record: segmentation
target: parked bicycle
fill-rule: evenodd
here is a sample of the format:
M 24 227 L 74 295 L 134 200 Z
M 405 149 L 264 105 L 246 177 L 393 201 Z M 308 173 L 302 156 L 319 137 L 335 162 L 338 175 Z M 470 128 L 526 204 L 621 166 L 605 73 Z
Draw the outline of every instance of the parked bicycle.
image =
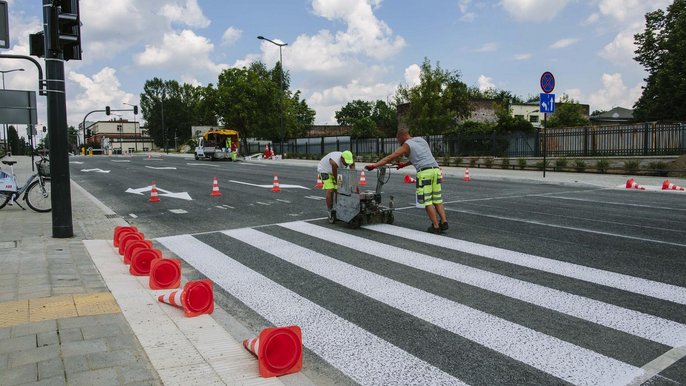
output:
M 11 172 L 10 174 L 0 170 L 0 209 L 4 208 L 9 202 L 11 205 L 15 203 L 24 210 L 26 209 L 16 200 L 22 197 L 31 209 L 38 212 L 51 212 L 51 190 L 50 167 L 49 160 L 40 154 L 40 160 L 36 161 L 36 168 L 37 172 L 31 175 L 23 186 L 18 186 L 16 176 L 14 173 L 13 165 L 18 161 L 13 161 L 1 160 L 2 164 L 10 166 Z

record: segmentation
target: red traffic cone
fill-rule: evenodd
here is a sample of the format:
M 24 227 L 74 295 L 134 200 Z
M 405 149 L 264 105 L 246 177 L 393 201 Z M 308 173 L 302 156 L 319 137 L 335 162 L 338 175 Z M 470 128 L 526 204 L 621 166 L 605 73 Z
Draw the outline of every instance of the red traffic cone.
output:
M 674 184 L 669 182 L 669 180 L 664 180 L 662 187 L 662 190 L 674 190 L 685 191 L 685 188 Z
M 156 259 L 162 258 L 162 253 L 160 250 L 151 248 L 137 249 L 131 258 L 131 263 L 129 269 L 130 274 L 136 276 L 146 276 L 150 274 L 150 270 L 152 262 Z
M 633 178 L 631 178 L 627 180 L 626 184 L 626 188 L 629 189 L 634 189 L 645 190 L 645 187 L 638 184 L 638 182 L 637 184 Z
M 367 185 L 366 179 L 364 171 L 361 171 L 361 174 L 360 179 L 358 185 L 362 186 Z
M 150 267 L 150 274 L 149 287 L 154 290 L 161 289 L 168 289 L 179 288 L 181 276 L 181 264 L 179 259 L 173 259 L 161 258 L 159 259 L 154 259 Z
M 289 327 L 267 328 L 263 330 L 258 337 L 244 340 L 243 346 L 258 358 L 259 371 L 260 377 L 274 377 L 297 372 L 302 369 L 302 333 L 300 327 L 296 326 L 287 326 Z
M 124 250 L 124 264 L 130 264 L 133 254 L 139 249 L 152 248 L 152 242 L 149 240 L 135 240 L 128 242 Z
M 471 179 L 469 173 L 469 168 L 467 167 L 465 168 L 464 181 L 471 181 Z
M 319 173 L 317 176 L 317 179 L 315 187 L 316 189 L 320 189 L 323 188 L 323 182 Z
M 214 308 L 212 285 L 211 280 L 200 280 L 187 282 L 182 290 L 174 291 L 168 294 L 159 296 L 158 301 L 178 307 L 183 308 L 184 314 L 188 317 L 192 317 L 204 314 L 209 314 L 213 312 Z
M 416 179 L 412 177 L 411 176 L 406 174 L 404 178 L 404 183 L 415 183 L 416 181 Z
M 160 201 L 156 187 L 156 184 L 154 180 L 152 183 L 152 185 L 151 194 L 149 200 L 149 202 L 160 202 Z
M 273 181 L 273 185 L 272 192 L 280 192 L 280 189 L 278 177 L 275 173 Z
M 118 251 L 120 255 L 124 255 L 125 248 L 128 243 L 135 240 L 144 240 L 145 238 L 144 234 L 140 232 L 136 231 L 138 232 L 132 232 L 124 233 L 124 234 L 120 236 L 119 241 Z
M 219 190 L 218 183 L 216 176 L 215 176 L 213 180 L 213 185 L 212 189 L 211 196 L 221 196 L 221 194 Z
M 137 228 L 134 226 L 116 226 L 114 230 L 113 239 L 113 243 L 114 247 L 118 247 L 119 245 L 119 237 L 125 233 L 133 232 L 137 232 Z

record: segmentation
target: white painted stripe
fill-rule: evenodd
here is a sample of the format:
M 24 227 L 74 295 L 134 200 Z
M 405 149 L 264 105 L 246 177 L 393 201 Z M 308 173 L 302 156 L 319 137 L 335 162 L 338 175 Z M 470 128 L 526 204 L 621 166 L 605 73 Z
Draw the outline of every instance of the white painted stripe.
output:
M 283 203 L 291 204 L 290 203 L 292 202 L 287 200 L 281 199 L 277 199 L 275 200 Z
M 223 205 L 225 208 L 232 209 L 236 209 L 232 206 L 231 206 L 225 204 Z
M 622 274 L 523 253 L 447 237 L 386 224 L 376 224 L 364 227 L 367 229 L 432 245 L 488 258 L 572 278 L 652 297 L 681 304 L 686 304 L 686 288 Z
M 258 201 L 255 203 L 266 206 L 270 206 L 272 204 Z
M 686 208 L 679 208 L 658 206 L 642 204 L 636 204 L 623 202 L 619 202 L 603 201 L 587 199 L 570 197 L 566 197 L 547 195 L 541 195 L 541 197 L 545 198 L 565 200 L 578 201 L 586 202 L 597 203 L 605 205 L 613 205 L 635 207 L 654 209 L 659 209 L 671 211 L 686 211 Z
M 170 212 L 176 214 L 182 214 L 189 213 L 186 210 L 180 209 L 169 209 Z
M 448 208 L 445 208 L 446 211 L 450 211 L 469 214 L 484 217 L 495 218 L 495 219 L 519 222 L 557 228 L 602 235 L 628 239 L 648 242 L 682 247 L 686 247 L 686 244 L 677 243 L 664 241 L 653 239 L 632 236 L 613 233 L 600 231 L 584 228 L 566 226 L 547 223 L 539 221 L 512 217 L 492 215 L 487 214 L 474 211 Z
M 325 197 L 315 196 L 304 196 L 305 198 L 313 200 L 323 200 L 327 199 Z
M 592 385 L 623 384 L 642 374 L 643 370 L 589 350 L 452 301 L 340 261 L 311 250 L 252 229 L 245 228 L 221 232 L 339 284 L 345 286 L 371 298 L 424 320 L 556 377 L 575 384 Z
M 207 163 L 187 163 L 187 165 L 192 166 L 200 166 L 215 167 L 215 168 L 220 166 L 218 165 Z
M 464 283 L 509 297 L 533 304 L 650 340 L 673 347 L 686 344 L 686 326 L 682 324 L 647 314 L 535 284 L 422 254 L 311 224 L 303 221 L 278 224 L 283 227 L 358 251 Z
M 643 384 L 666 369 L 686 356 L 686 347 L 680 347 L 676 348 L 673 348 L 657 358 L 642 367 L 646 373 L 642 376 L 635 379 L 628 385 L 633 386 L 639 386 Z M 677 382 L 673 383 L 677 385 Z
M 138 218 L 138 216 L 132 213 L 130 213 L 129 216 L 133 218 Z
M 111 160 L 112 162 L 119 163 L 126 163 L 131 161 L 129 160 Z
M 242 181 L 230 180 L 230 182 L 249 186 L 264 188 L 273 188 L 273 183 L 268 185 L 262 184 L 263 185 L 244 182 Z M 296 188 L 301 189 L 310 190 L 312 189 L 303 186 L 290 184 L 279 184 L 280 189 L 281 188 Z
M 223 209 L 223 210 L 227 210 L 228 209 L 223 206 L 219 205 L 217 206 L 216 207 L 216 208 Z
M 437 368 L 389 343 L 261 275 L 189 235 L 159 238 L 156 240 L 197 269 L 222 288 L 275 325 L 299 325 L 303 331 L 303 344 L 312 351 L 337 368 L 355 381 L 363 385 L 463 385 L 464 383 Z

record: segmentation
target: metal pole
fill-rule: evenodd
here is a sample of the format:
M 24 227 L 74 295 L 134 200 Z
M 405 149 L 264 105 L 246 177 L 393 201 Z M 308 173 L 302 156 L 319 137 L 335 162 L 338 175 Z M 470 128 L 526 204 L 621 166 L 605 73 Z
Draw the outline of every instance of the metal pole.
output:
M 546 135 L 547 117 L 547 113 L 544 113 L 543 137 L 543 178 L 545 178 L 546 172 L 546 160 L 547 152 Z
M 284 108 L 283 104 L 284 92 L 283 88 L 284 78 L 284 70 L 282 58 L 282 46 L 279 44 L 280 62 L 281 75 L 280 94 L 280 106 L 281 112 L 280 116 L 281 134 L 281 143 L 280 148 L 281 150 L 280 152 L 283 156 L 283 144 L 285 135 L 284 126 Z
M 164 88 L 163 91 L 161 102 L 161 116 L 162 120 L 163 138 L 163 144 L 165 152 L 168 154 L 167 148 L 166 137 L 166 132 L 164 116 L 164 100 L 166 96 L 166 88 Z

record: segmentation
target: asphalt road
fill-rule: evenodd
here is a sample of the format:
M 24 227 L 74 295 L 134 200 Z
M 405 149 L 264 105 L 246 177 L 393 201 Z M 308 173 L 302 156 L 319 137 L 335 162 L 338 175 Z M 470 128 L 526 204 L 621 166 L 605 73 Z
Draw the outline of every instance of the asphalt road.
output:
M 139 157 L 71 157 L 71 178 L 119 215 L 173 252 L 193 268 L 193 275 L 210 277 L 221 289 L 217 302 L 247 328 L 257 331 L 269 325 L 298 324 L 303 328 L 306 351 L 304 372 L 318 383 L 363 384 L 626 384 L 631 382 L 666 385 L 686 383 L 686 201 L 683 195 L 504 181 L 465 181 L 449 177 L 442 188 L 451 228 L 440 237 L 426 233 L 429 223 L 423 210 L 414 207 L 413 185 L 403 184 L 404 171 L 394 172 L 384 191 L 395 196 L 395 222 L 350 229 L 343 224 L 328 225 L 322 191 L 313 189 L 316 177 L 315 166 L 292 166 L 273 161 L 245 162 L 214 162 L 167 156 L 150 159 Z M 159 203 L 149 203 L 149 186 L 154 179 L 161 194 Z M 214 176 L 218 179 L 221 197 L 210 196 Z M 275 173 L 282 188 L 278 194 L 270 191 Z M 370 190 L 375 185 L 375 173 L 366 173 Z M 138 189 L 142 194 L 126 193 Z

